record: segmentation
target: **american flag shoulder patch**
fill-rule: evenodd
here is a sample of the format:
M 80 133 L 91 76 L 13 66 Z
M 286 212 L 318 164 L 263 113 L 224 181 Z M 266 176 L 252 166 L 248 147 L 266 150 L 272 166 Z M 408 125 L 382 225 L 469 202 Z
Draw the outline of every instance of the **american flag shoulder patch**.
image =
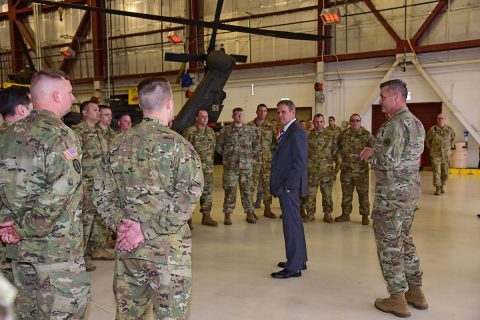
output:
M 79 155 L 76 148 L 71 148 L 63 150 L 63 154 L 67 160 L 73 160 L 78 158 L 79 156 Z

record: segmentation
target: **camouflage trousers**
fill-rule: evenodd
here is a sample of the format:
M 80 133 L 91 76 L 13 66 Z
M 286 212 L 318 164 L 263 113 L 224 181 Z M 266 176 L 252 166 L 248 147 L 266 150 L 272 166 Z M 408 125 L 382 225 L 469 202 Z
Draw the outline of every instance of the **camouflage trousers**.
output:
M 439 187 L 444 185 L 448 179 L 449 173 L 450 162 L 448 158 L 436 157 L 431 157 L 432 168 L 433 174 L 433 184 L 435 187 Z
M 84 183 L 84 194 L 82 208 L 82 213 L 83 235 L 85 256 L 89 256 L 94 251 L 101 248 L 104 248 L 108 237 L 111 233 L 98 213 L 93 203 L 92 195 L 93 193 L 93 183 Z
M 127 259 L 123 260 L 116 260 L 115 274 L 114 279 L 114 293 L 117 305 L 116 320 L 129 319 L 133 320 L 140 319 L 146 319 L 146 315 L 151 305 L 153 305 L 153 310 L 155 315 L 154 319 L 187 319 L 190 302 L 191 288 L 191 277 L 179 274 L 177 274 L 167 265 L 141 259 Z
M 405 292 L 409 285 L 422 286 L 422 272 L 420 268 L 419 261 L 410 231 L 413 221 L 415 209 L 417 201 L 413 201 L 414 204 L 406 208 L 399 208 L 384 212 L 374 210 L 373 219 L 373 225 L 378 257 L 384 278 L 387 283 L 387 289 L 390 294 Z
M 32 264 L 14 261 L 12 262 L 14 277 L 14 284 L 18 291 L 16 302 L 16 311 L 18 319 L 83 319 L 88 302 L 90 293 L 90 280 L 85 270 L 85 266 L 82 258 L 77 262 L 69 262 L 50 264 Z
M 336 176 L 340 170 L 342 162 L 342 159 L 340 154 L 337 154 L 337 156 L 334 161 L 335 164 L 334 169 L 334 176 Z
M 231 170 L 224 167 L 223 178 L 223 188 L 225 193 L 224 197 L 223 210 L 224 213 L 233 213 L 234 208 L 235 208 L 237 192 L 237 185 L 241 186 L 240 187 L 240 192 L 242 205 L 244 209 L 245 213 L 254 212 L 252 201 L 252 189 L 251 185 L 252 181 L 252 172 L 249 170 Z
M 369 188 L 369 173 L 364 174 L 362 173 L 353 173 L 349 170 L 342 170 L 340 174 L 341 187 L 342 191 L 342 214 L 350 214 L 352 210 L 353 192 L 356 187 L 359 201 L 359 211 L 360 215 L 370 215 Z
M 202 194 L 200 198 L 200 212 L 205 213 L 210 213 L 212 208 L 212 199 L 213 177 L 213 167 L 203 167 L 204 183 L 203 191 Z
M 259 182 L 259 180 L 262 185 L 263 195 L 263 201 L 264 205 L 271 205 L 272 201 L 272 196 L 271 196 L 269 184 L 270 184 L 270 177 L 271 171 L 270 164 L 261 163 L 257 163 L 253 165 L 252 176 L 252 190 L 251 195 L 252 193 L 251 203 L 255 202 L 253 198 Z
M 309 215 L 314 215 L 316 212 L 316 197 L 318 188 L 320 188 L 321 193 L 322 197 L 322 206 L 324 214 L 329 214 L 333 212 L 333 199 L 332 195 L 333 183 L 333 176 L 332 172 L 318 174 L 320 173 L 308 173 L 308 196 L 302 198 L 301 208 L 304 208 Z
M 3 273 L 4 277 L 8 280 L 13 283 L 13 276 L 12 269 L 11 260 L 6 257 L 6 248 L 4 243 L 0 241 L 0 272 Z

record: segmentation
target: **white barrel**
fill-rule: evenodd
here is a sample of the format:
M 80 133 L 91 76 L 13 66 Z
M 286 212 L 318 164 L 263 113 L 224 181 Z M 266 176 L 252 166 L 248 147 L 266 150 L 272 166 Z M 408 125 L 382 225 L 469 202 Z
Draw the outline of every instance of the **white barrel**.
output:
M 456 143 L 455 144 L 455 148 L 453 151 L 451 159 L 450 166 L 453 168 L 467 168 L 467 149 L 463 147 L 467 144 L 464 142 L 458 142 Z

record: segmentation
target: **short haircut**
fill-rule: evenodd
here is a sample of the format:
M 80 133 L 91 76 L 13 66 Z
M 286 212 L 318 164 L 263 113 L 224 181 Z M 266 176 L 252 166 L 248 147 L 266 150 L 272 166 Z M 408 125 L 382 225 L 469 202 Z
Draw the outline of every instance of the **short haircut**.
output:
M 330 116 L 329 115 L 328 120 L 332 120 L 335 121 L 335 117 L 334 116 Z
M 91 104 L 95 104 L 95 102 L 90 101 L 92 100 L 88 100 L 83 102 L 82 102 L 80 106 L 80 113 L 81 113 L 85 110 L 86 110 L 89 105 Z
M 388 87 L 388 91 L 394 91 L 400 93 L 404 100 L 406 101 L 408 93 L 408 90 L 406 85 L 402 80 L 398 79 L 394 79 L 381 83 L 380 85 L 380 89 L 387 86 Z
M 268 108 L 266 104 L 262 103 L 258 105 L 256 110 L 258 111 L 259 109 L 264 107 L 265 108 L 268 110 Z
M 128 116 L 131 120 L 131 117 L 129 113 L 123 113 L 118 117 L 118 121 L 120 121 L 121 118 L 125 116 Z
M 37 94 L 39 94 L 36 89 L 37 86 L 40 81 L 46 78 L 51 79 L 63 80 L 64 79 L 69 80 L 69 78 L 63 71 L 54 69 L 46 69 L 36 72 L 33 76 L 31 82 L 31 92 L 32 98 L 35 102 Z
M 165 78 L 159 77 L 150 77 L 142 80 L 137 86 L 138 90 L 139 102 L 140 107 L 144 110 L 161 109 L 169 100 L 173 99 L 173 96 L 170 84 Z
M 201 108 L 197 110 L 196 115 L 197 117 L 199 115 L 201 111 L 207 112 L 208 115 L 208 111 L 204 108 Z
M 237 107 L 233 109 L 232 114 L 232 115 L 238 112 L 243 112 L 243 109 L 239 107 Z
M 351 117 L 358 116 L 360 119 L 361 121 L 361 116 L 359 114 L 355 113 L 350 116 L 350 120 L 353 118 Z
M 287 105 L 290 112 L 294 111 L 295 109 L 295 105 L 292 100 L 288 100 L 284 99 L 286 100 L 281 100 L 277 103 L 277 107 L 281 105 Z
M 100 111 L 105 109 L 112 110 L 110 106 L 108 105 L 99 105 L 99 109 Z
M 16 116 L 16 107 L 19 105 L 23 105 L 27 106 L 31 103 L 31 99 L 29 95 L 30 91 L 28 87 L 18 86 L 12 86 L 1 91 L 0 92 L 0 113 L 3 117 L 12 116 Z
M 314 120 L 316 118 L 320 118 L 320 116 L 323 120 L 324 118 L 323 114 L 319 113 L 314 115 Z

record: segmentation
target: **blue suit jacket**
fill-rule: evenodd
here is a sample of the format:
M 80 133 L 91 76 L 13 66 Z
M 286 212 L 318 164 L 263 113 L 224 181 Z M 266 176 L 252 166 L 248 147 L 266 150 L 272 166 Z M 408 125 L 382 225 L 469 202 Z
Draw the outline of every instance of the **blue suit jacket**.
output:
M 279 197 L 282 192 L 287 189 L 294 191 L 299 191 L 302 196 L 308 195 L 307 160 L 308 144 L 306 132 L 299 126 L 297 121 L 294 121 L 289 127 L 281 141 L 279 143 L 273 155 L 271 166 L 270 188 L 272 196 Z

